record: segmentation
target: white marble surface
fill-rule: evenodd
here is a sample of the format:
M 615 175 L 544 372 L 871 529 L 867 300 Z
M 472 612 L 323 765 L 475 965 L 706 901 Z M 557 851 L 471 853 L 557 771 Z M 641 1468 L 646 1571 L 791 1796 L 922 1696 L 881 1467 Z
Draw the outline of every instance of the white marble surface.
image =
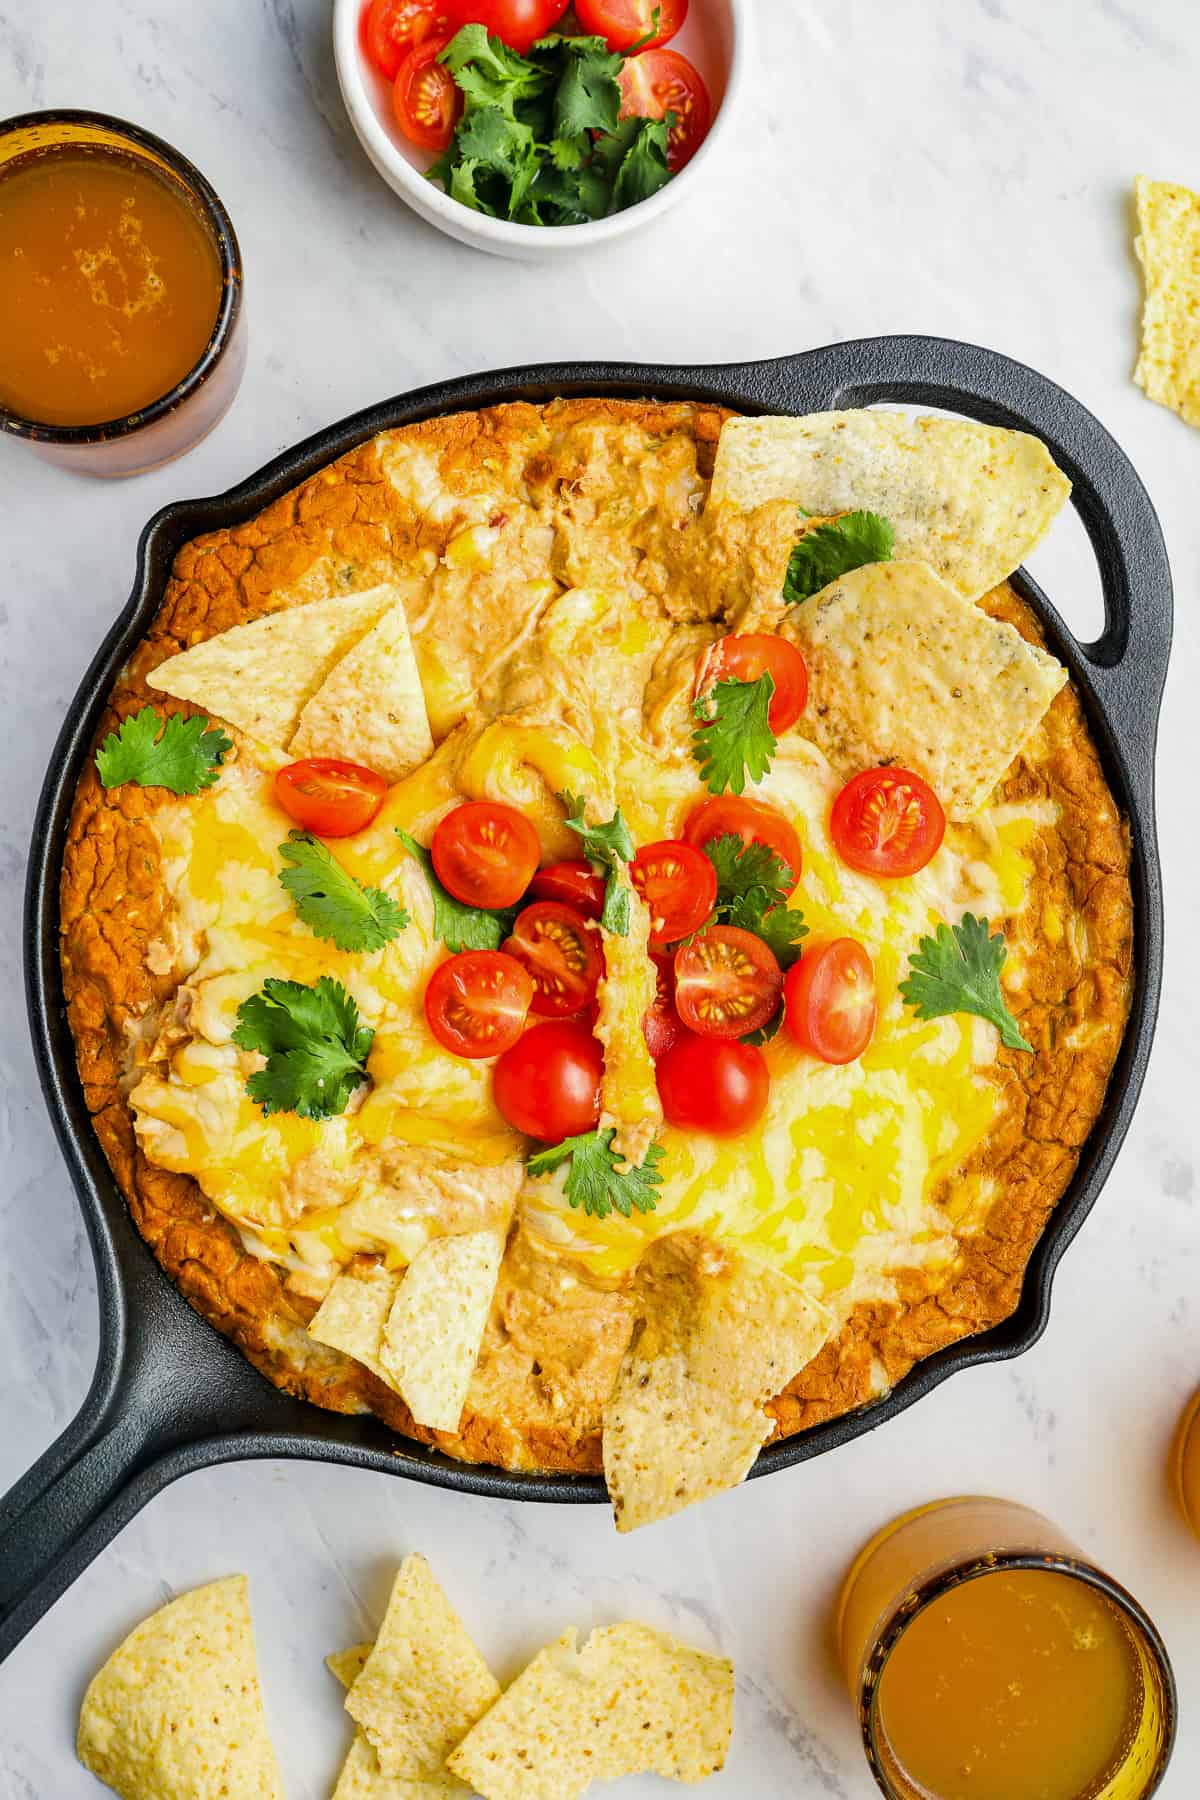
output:
M 0 794 L 0 1291 L 0 1488 L 19 1475 L 61 1429 L 83 1398 L 96 1348 L 94 1282 L 79 1219 L 35 1084 L 20 996 L 20 893 L 36 789 L 65 704 L 131 580 L 138 528 L 167 499 L 221 489 L 306 433 L 376 398 L 443 376 L 537 358 L 724 359 L 779 353 L 858 334 L 913 330 L 978 340 L 1029 361 L 1078 394 L 1124 442 L 1158 506 L 1174 561 L 1179 617 L 1159 755 L 1169 938 L 1164 1008 L 1149 1083 L 1115 1175 L 1059 1275 L 1051 1328 L 1024 1360 L 960 1375 L 890 1429 L 624 1542 L 601 1510 L 507 1507 L 329 1467 L 235 1465 L 190 1478 L 158 1498 L 102 1556 L 0 1671 L 0 1793 L 4 1800 L 88 1800 L 98 1789 L 72 1758 L 73 1723 L 85 1678 L 129 1626 L 174 1591 L 234 1569 L 250 1572 L 268 1699 L 292 1800 L 324 1800 L 346 1736 L 321 1654 L 370 1630 L 397 1557 L 423 1549 L 502 1672 L 563 1626 L 636 1614 L 734 1655 L 740 1676 L 736 1748 L 714 1795 L 864 1800 L 872 1790 L 827 1652 L 829 1604 L 842 1567 L 862 1538 L 893 1511 L 945 1492 L 991 1490 L 1041 1505 L 1145 1600 L 1175 1653 L 1185 1713 L 1167 1800 L 1186 1800 L 1200 1789 L 1200 1552 L 1170 1508 L 1164 1465 L 1174 1418 L 1200 1375 L 1196 1009 L 1200 632 L 1200 438 L 1130 385 L 1137 284 L 1129 243 L 1129 181 L 1137 169 L 1199 185 L 1200 13 L 1182 0 L 762 0 L 756 105 L 716 185 L 645 238 L 552 272 L 479 258 L 420 225 L 374 177 L 343 120 L 331 66 L 326 0 L 0 0 L 0 115 L 48 105 L 96 106 L 138 120 L 182 146 L 215 181 L 235 217 L 246 255 L 253 353 L 241 400 L 221 428 L 182 465 L 121 486 L 90 485 L 36 465 L 15 442 L 0 442 L 0 704 L 6 755 Z M 1066 617 L 1085 634 L 1097 624 L 1097 585 L 1070 530 L 1039 562 Z M 621 1788 L 633 1800 L 662 1790 L 651 1780 Z

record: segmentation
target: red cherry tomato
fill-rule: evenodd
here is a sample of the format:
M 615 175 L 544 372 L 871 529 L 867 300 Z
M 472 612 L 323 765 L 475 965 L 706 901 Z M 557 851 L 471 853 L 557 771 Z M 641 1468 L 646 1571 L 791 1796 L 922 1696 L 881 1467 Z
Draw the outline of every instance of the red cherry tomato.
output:
M 525 969 L 513 958 L 495 951 L 466 951 L 450 957 L 438 966 L 425 989 L 424 1007 L 428 1024 L 438 1042 L 445 1048 L 465 1058 L 495 1057 L 506 1050 L 520 1038 L 533 997 L 533 981 Z
M 545 866 L 534 875 L 530 888 L 530 895 L 537 900 L 553 901 L 573 907 L 586 918 L 599 919 L 603 909 L 606 879 L 594 871 L 591 864 L 585 859 L 575 859 Z
M 446 9 L 450 16 L 453 30 L 470 23 L 483 23 L 490 34 L 498 36 L 511 48 L 523 54 L 540 38 L 552 32 L 566 10 L 570 0 L 447 0 Z
M 521 910 L 515 922 L 513 934 L 503 946 L 504 952 L 518 960 L 529 973 L 534 985 L 533 1012 L 544 1017 L 565 1018 L 581 1012 L 591 1004 L 605 966 L 600 935 L 575 908 L 554 902 L 538 902 Z
M 695 692 L 697 697 L 711 689 L 717 681 L 733 679 L 752 683 L 766 673 L 771 674 L 775 685 L 767 718 L 771 729 L 778 737 L 791 728 L 804 710 L 808 692 L 808 672 L 805 660 L 800 651 L 782 637 L 766 634 L 746 634 L 725 637 L 712 645 L 700 664 Z
M 501 803 L 469 802 L 459 805 L 437 824 L 430 847 L 435 871 L 442 885 L 458 900 L 471 906 L 496 909 L 513 905 L 524 895 L 540 859 L 540 844 L 534 827 L 517 809 Z
M 499 1110 L 515 1129 L 548 1143 L 593 1130 L 599 1120 L 603 1056 L 602 1047 L 586 1026 L 563 1020 L 533 1026 L 497 1061 L 493 1093 Z
M 790 895 L 801 878 L 803 862 L 800 840 L 790 822 L 772 806 L 759 801 L 728 795 L 706 799 L 690 813 L 684 826 L 684 838 L 700 849 L 722 835 L 738 835 L 746 843 L 763 842 L 778 855 L 791 870 L 793 878 L 787 890 Z
M 854 939 L 842 938 L 805 948 L 799 961 L 788 972 L 784 985 L 785 1021 L 788 1032 L 796 1042 L 826 1063 L 841 1065 L 857 1059 L 871 1041 L 877 1017 L 876 987 L 872 960 L 863 946 Z
M 652 954 L 651 958 L 657 973 L 656 995 L 654 1001 L 643 1017 L 642 1024 L 644 1038 L 651 1057 L 657 1062 L 684 1034 L 684 1028 L 676 1010 L 674 999 L 674 974 L 673 957 Z
M 661 46 L 675 36 L 684 24 L 688 11 L 688 0 L 575 0 L 575 11 L 580 29 L 584 34 L 605 37 L 609 50 L 625 54 L 636 45 L 643 51 Z
M 667 839 L 639 849 L 630 868 L 630 878 L 635 889 L 647 903 L 651 916 L 650 946 L 657 950 L 697 930 L 712 912 L 717 896 L 716 872 L 709 858 L 700 850 L 681 840 Z
M 277 772 L 274 783 L 276 799 L 285 812 L 302 828 L 322 837 L 344 837 L 362 830 L 375 816 L 387 791 L 387 783 L 371 770 L 351 762 L 323 757 L 292 762 Z
M 687 1033 L 657 1062 L 657 1081 L 666 1119 L 674 1126 L 726 1137 L 744 1133 L 762 1117 L 769 1099 L 770 1079 L 766 1062 L 759 1048 L 733 1041 L 704 1038 Z
M 933 789 L 920 777 L 899 767 L 882 767 L 862 771 L 847 783 L 833 803 L 830 834 L 841 857 L 853 868 L 864 873 L 896 877 L 914 875 L 928 864 L 942 843 L 946 824 L 944 811 Z
M 393 111 L 401 132 L 412 142 L 423 148 L 441 152 L 449 146 L 464 105 L 464 98 L 450 73 L 437 59 L 450 38 L 439 34 L 416 43 L 398 68 L 393 91 Z
M 370 0 L 362 15 L 361 26 L 362 44 L 371 63 L 388 81 L 394 82 L 401 63 L 415 45 L 434 35 L 445 35 L 447 27 L 445 10 L 438 0 Z
M 697 69 L 683 56 L 671 49 L 649 49 L 624 61 L 620 76 L 623 116 L 638 115 L 661 120 L 669 110 L 676 117 L 668 139 L 668 164 L 674 174 L 687 165 L 708 133 L 712 117 L 711 101 L 705 84 Z
M 675 954 L 675 1004 L 682 1022 L 690 1030 L 704 1036 L 729 1039 L 741 1037 L 764 1026 L 778 1009 L 783 983 L 782 973 L 773 952 L 759 937 L 740 928 L 720 925 L 708 928 Z

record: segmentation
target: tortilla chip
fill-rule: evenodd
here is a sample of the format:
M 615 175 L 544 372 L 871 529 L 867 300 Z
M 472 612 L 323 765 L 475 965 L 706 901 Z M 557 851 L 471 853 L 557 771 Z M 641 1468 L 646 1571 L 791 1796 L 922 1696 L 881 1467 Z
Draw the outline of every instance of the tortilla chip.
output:
M 378 1640 L 346 1699 L 346 1709 L 366 1733 L 385 1775 L 424 1779 L 441 1774 L 449 1752 L 499 1696 L 500 1688 L 421 1556 L 406 1557 L 398 1573 Z
M 605 964 L 596 995 L 598 1009 L 594 1032 L 604 1049 L 601 1128 L 615 1127 L 613 1143 L 618 1154 L 634 1165 L 641 1165 L 663 1117 L 655 1071 L 642 1028 L 642 1019 L 656 999 L 657 971 L 648 953 L 652 917 L 644 900 L 630 888 L 630 923 L 627 935 L 603 932 Z
M 721 428 L 710 496 L 712 502 L 749 509 L 777 499 L 792 499 L 811 514 L 828 515 L 856 509 L 876 510 L 892 524 L 897 558 L 926 561 L 968 599 L 975 599 L 1009 576 L 1043 537 L 1070 494 L 1070 484 L 1039 439 L 1027 434 L 959 419 L 932 417 L 910 419 L 898 412 L 859 410 L 790 417 L 731 419 Z
M 1200 427 L 1200 194 L 1180 185 L 1151 181 L 1139 174 L 1134 185 L 1140 233 L 1135 240 L 1135 249 L 1143 269 L 1145 286 L 1141 351 L 1134 378 L 1152 400 L 1177 412 L 1189 424 Z
M 876 763 L 897 763 L 930 781 L 950 819 L 967 820 L 982 806 L 1066 682 L 1068 672 L 1044 650 L 1025 641 L 1011 624 L 994 620 L 966 601 L 923 564 L 896 562 L 871 565 L 851 572 L 793 610 L 784 630 L 801 648 L 809 665 L 811 701 L 801 726 L 846 777 Z
M 431 756 L 434 746 L 416 660 L 403 606 L 396 601 L 343 657 L 304 707 L 288 750 L 293 758 L 327 756 L 351 760 L 371 769 L 393 784 Z
M 81 1710 L 77 1747 L 80 1762 L 126 1800 L 169 1794 L 173 1800 L 282 1800 L 282 1786 L 263 1711 L 245 1576 L 235 1576 L 192 1591 L 167 1604 L 134 1629 L 89 1684 Z
M 325 1660 L 326 1666 L 343 1687 L 349 1689 L 360 1674 L 373 1648 L 373 1643 L 367 1642 L 346 1648 L 339 1652 L 330 1653 Z
M 355 593 L 340 595 L 281 610 L 218 634 L 163 662 L 146 677 L 148 686 L 195 705 L 274 748 L 284 750 L 295 733 L 302 710 L 336 665 L 394 602 L 391 588 L 381 586 Z
M 400 1275 L 378 1268 L 369 1275 L 360 1276 L 345 1274 L 338 1276 L 307 1328 L 311 1337 L 354 1358 L 389 1386 L 395 1385 L 380 1359 L 384 1329 L 400 1280 Z
M 632 1773 L 651 1772 L 682 1782 L 698 1782 L 724 1766 L 733 1724 L 733 1672 L 731 1663 L 690 1649 L 668 1636 L 632 1622 L 596 1629 L 580 1651 L 573 1627 L 539 1653 L 449 1758 L 449 1766 L 488 1800 L 576 1800 L 596 1780 L 613 1780 Z
M 831 1318 L 788 1277 L 698 1233 L 677 1232 L 656 1240 L 643 1255 L 636 1282 L 643 1324 L 628 1348 L 603 1418 L 604 1467 L 618 1531 L 626 1532 L 670 1515 L 742 1481 L 774 1426 L 764 1407 L 820 1350 L 832 1331 Z
M 445 1773 L 425 1779 L 412 1780 L 384 1775 L 375 1751 L 360 1729 L 356 1734 L 340 1774 L 333 1800 L 438 1800 L 438 1796 L 466 1794 L 467 1790 L 457 1778 Z M 352 1688 L 373 1648 L 372 1643 L 365 1643 L 328 1655 L 326 1665 L 344 1687 Z
M 503 1233 L 492 1230 L 435 1238 L 420 1250 L 404 1274 L 387 1317 L 379 1356 L 387 1379 L 406 1402 L 417 1424 L 448 1432 L 457 1432 L 491 1307 L 505 1242 Z

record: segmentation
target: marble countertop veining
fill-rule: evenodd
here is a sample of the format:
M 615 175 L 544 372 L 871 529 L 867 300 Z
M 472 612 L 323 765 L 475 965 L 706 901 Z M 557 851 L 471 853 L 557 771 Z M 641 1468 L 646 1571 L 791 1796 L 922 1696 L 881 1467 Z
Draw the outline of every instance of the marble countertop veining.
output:
M 310 431 L 384 395 L 458 373 L 538 358 L 733 361 L 883 331 L 935 333 L 986 343 L 1039 367 L 1094 409 L 1129 451 L 1158 506 L 1174 563 L 1179 618 L 1160 741 L 1161 819 L 1168 915 L 1168 971 L 1155 1055 L 1135 1125 L 1095 1214 L 1061 1267 L 1049 1330 L 1024 1359 L 960 1374 L 890 1428 L 627 1540 L 618 1540 L 604 1511 L 495 1504 L 320 1465 L 243 1463 L 188 1477 L 158 1498 L 105 1552 L 0 1670 L 1 1800 L 88 1800 L 99 1791 L 71 1753 L 77 1707 L 87 1676 L 131 1624 L 177 1590 L 235 1569 L 250 1572 L 266 1690 L 291 1800 L 325 1800 L 346 1736 L 321 1655 L 370 1631 L 399 1555 L 421 1548 L 502 1672 L 562 1628 L 634 1615 L 734 1656 L 740 1682 L 735 1750 L 715 1794 L 770 1800 L 866 1800 L 872 1789 L 827 1646 L 831 1598 L 846 1561 L 869 1532 L 898 1509 L 947 1492 L 997 1491 L 1040 1505 L 1145 1601 L 1174 1651 L 1185 1711 L 1166 1800 L 1200 1791 L 1200 1551 L 1171 1509 L 1164 1466 L 1174 1420 L 1200 1375 L 1200 1120 L 1195 1013 L 1200 984 L 1200 862 L 1195 773 L 1200 764 L 1200 436 L 1146 401 L 1130 382 L 1138 288 L 1130 244 L 1130 183 L 1136 170 L 1200 185 L 1200 12 L 1186 0 L 761 0 L 752 110 L 709 189 L 644 236 L 575 264 L 546 269 L 484 259 L 425 228 L 375 178 L 343 118 L 332 67 L 327 1 L 0 0 L 0 115 L 51 105 L 91 106 L 136 119 L 181 146 L 213 180 L 233 213 L 246 255 L 252 360 L 239 403 L 221 427 L 182 464 L 122 485 L 89 484 L 39 465 L 13 441 L 0 441 L 0 693 L 7 741 L 0 814 L 0 1367 L 0 1490 L 40 1455 L 82 1402 L 96 1353 L 95 1287 L 83 1230 L 37 1089 L 21 1000 L 20 906 L 30 824 L 43 765 L 76 682 L 129 587 L 139 526 L 167 499 L 222 489 Z M 1099 624 L 1098 581 L 1073 524 L 1034 563 L 1069 622 L 1086 636 Z M 649 1779 L 620 1788 L 632 1800 L 667 1791 Z

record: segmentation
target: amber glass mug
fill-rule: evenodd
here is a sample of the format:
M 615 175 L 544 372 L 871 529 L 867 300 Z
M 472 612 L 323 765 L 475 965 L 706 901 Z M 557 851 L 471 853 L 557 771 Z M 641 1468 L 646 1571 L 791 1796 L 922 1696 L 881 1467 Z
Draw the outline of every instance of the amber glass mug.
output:
M 906 1515 L 881 1531 L 861 1552 L 842 1585 L 836 1623 L 839 1659 L 859 1714 L 865 1752 L 877 1785 L 890 1800 L 956 1800 L 968 1792 L 982 1800 L 1029 1791 L 1012 1758 L 1028 1757 L 1039 1786 L 1056 1800 L 1142 1800 L 1156 1791 L 1167 1768 L 1176 1729 L 1176 1691 L 1167 1652 L 1153 1624 L 1132 1596 L 1094 1565 L 1048 1520 L 1015 1502 L 973 1497 L 938 1502 Z

